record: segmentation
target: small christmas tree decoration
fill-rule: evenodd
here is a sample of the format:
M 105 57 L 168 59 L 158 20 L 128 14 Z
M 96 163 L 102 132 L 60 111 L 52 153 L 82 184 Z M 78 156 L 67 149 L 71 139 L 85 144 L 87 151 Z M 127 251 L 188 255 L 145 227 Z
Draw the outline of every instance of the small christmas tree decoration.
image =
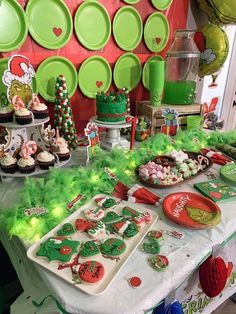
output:
M 71 149 L 75 149 L 78 145 L 78 141 L 73 116 L 68 95 L 68 92 L 65 78 L 63 75 L 59 75 L 61 76 L 57 77 L 56 84 L 55 89 L 56 87 L 55 98 L 55 112 L 54 117 L 55 125 L 59 130 L 62 137 L 66 140 L 68 144 Z

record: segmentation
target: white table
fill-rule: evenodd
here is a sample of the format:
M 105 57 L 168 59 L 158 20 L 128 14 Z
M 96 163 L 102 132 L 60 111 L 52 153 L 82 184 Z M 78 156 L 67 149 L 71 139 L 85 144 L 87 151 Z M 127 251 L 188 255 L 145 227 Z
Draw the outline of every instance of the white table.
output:
M 147 263 L 147 259 L 148 255 L 137 249 L 122 270 L 118 275 L 107 292 L 99 296 L 93 296 L 85 294 L 78 289 L 66 283 L 44 269 L 28 260 L 25 253 L 26 248 L 29 244 L 17 238 L 13 238 L 10 242 L 5 233 L 1 233 L 1 240 L 7 251 L 15 268 L 25 292 L 19 298 L 12 307 L 12 314 L 53 313 L 58 313 L 58 309 L 54 300 L 47 300 L 43 306 L 38 309 L 32 305 L 32 299 L 39 302 L 45 297 L 50 294 L 56 298 L 68 313 L 95 314 L 132 314 L 151 313 L 150 309 L 154 307 L 172 291 L 179 287 L 211 252 L 213 246 L 223 242 L 236 232 L 236 225 L 235 202 L 231 201 L 220 206 L 222 211 L 222 220 L 220 224 L 213 229 L 194 231 L 181 228 L 167 219 L 163 214 L 161 208 L 152 208 L 158 212 L 160 218 L 155 224 L 153 229 L 166 230 L 170 229 L 181 230 L 185 235 L 184 240 L 177 240 L 170 238 L 166 238 L 165 244 L 162 248 L 161 253 L 165 254 L 169 257 L 170 264 L 169 268 L 166 272 L 162 273 L 155 272 Z M 2 211 L 5 206 L 9 206 L 17 201 L 17 193 L 12 194 L 12 190 L 16 191 L 21 187 L 23 183 L 22 179 L 17 179 L 10 183 L 0 184 L 0 197 Z M 206 174 L 202 175 L 187 183 L 170 189 L 160 190 L 154 190 L 164 197 L 170 193 L 181 191 L 193 191 L 192 186 L 193 182 L 200 182 L 206 180 Z M 212 302 L 201 312 L 207 314 L 224 301 L 225 298 L 236 292 L 236 283 L 227 293 L 216 302 Z M 132 289 L 129 285 L 126 279 L 134 275 L 139 276 L 143 283 L 141 289 Z M 178 297 L 183 302 L 184 295 L 180 293 Z M 217 174 L 217 166 L 210 171 Z

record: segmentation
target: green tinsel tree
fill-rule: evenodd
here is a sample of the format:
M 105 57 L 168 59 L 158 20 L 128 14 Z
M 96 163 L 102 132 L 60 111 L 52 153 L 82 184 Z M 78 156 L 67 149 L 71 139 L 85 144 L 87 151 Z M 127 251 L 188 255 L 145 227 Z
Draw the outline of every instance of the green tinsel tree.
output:
M 76 132 L 75 125 L 71 108 L 70 101 L 68 96 L 68 92 L 65 77 L 61 75 L 57 77 L 55 89 L 56 89 L 55 96 L 55 110 L 54 119 L 55 127 L 58 127 L 61 136 L 66 140 L 68 144 L 71 149 L 75 149 L 78 145 L 78 141 Z

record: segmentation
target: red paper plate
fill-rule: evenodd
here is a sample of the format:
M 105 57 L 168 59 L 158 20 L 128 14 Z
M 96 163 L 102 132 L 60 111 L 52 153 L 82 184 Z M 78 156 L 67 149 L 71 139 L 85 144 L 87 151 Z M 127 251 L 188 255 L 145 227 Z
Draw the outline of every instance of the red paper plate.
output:
M 221 212 L 219 207 L 214 202 L 207 198 L 197 194 L 188 192 L 180 192 L 171 194 L 165 198 L 162 205 L 164 214 L 171 220 L 178 224 L 188 228 L 195 229 L 202 229 L 211 227 L 216 225 L 220 222 L 221 218 Z

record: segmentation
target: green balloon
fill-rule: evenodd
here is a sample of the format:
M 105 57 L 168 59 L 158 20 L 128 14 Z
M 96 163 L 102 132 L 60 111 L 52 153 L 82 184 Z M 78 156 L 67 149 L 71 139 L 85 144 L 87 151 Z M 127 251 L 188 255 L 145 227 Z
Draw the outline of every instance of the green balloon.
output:
M 228 38 L 224 30 L 217 25 L 213 24 L 207 24 L 197 29 L 196 34 L 202 33 L 202 37 L 204 42 L 200 46 L 205 48 L 199 49 L 201 52 L 199 68 L 199 72 L 198 73 L 201 78 L 207 75 L 211 75 L 219 71 L 223 65 L 227 57 L 229 50 L 229 45 Z M 199 43 L 197 43 L 198 47 L 199 48 Z
M 234 0 L 199 0 L 200 7 L 207 15 L 210 22 L 218 24 L 236 24 L 236 1 Z

